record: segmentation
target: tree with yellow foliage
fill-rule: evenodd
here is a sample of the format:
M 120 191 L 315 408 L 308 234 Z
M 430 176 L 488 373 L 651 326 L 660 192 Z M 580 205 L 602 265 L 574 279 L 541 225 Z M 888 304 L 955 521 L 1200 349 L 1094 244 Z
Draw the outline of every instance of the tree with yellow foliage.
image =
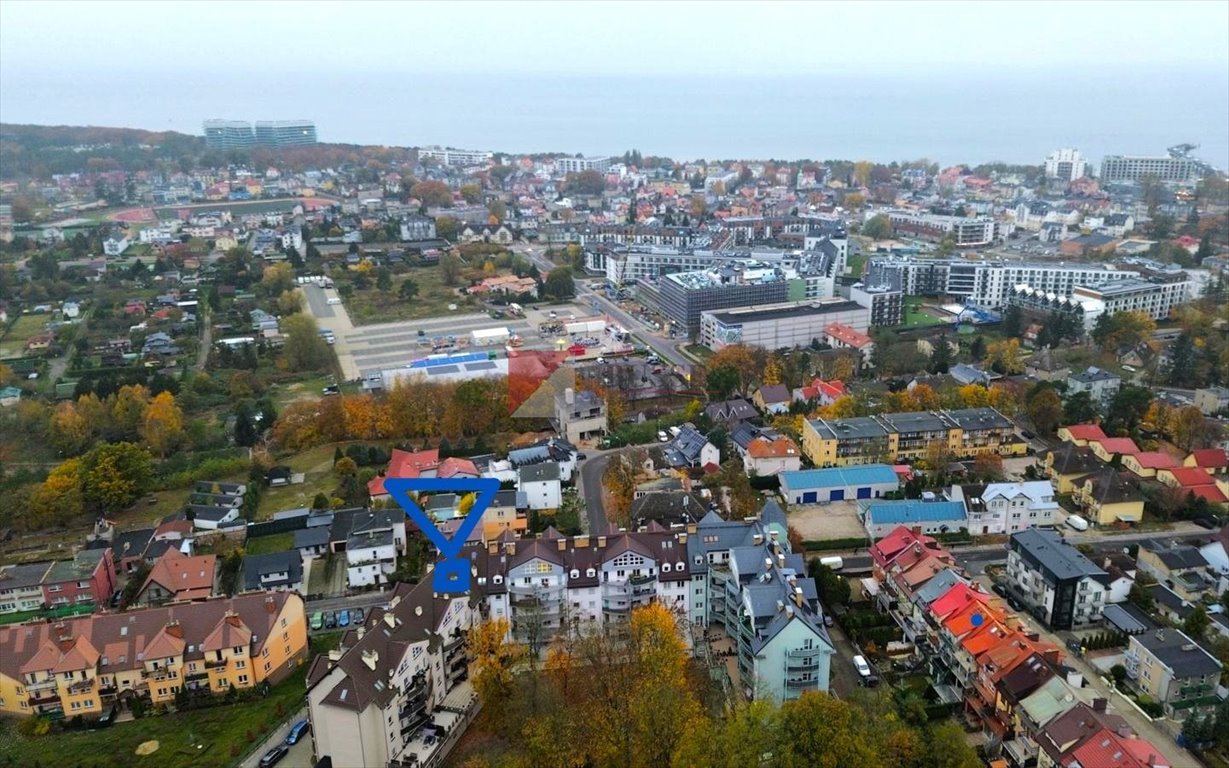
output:
M 781 383 L 782 379 L 782 368 L 780 363 L 775 356 L 771 356 L 768 360 L 763 372 L 761 383 L 767 386 L 777 385 Z
M 482 622 L 471 628 L 468 637 L 469 650 L 473 657 L 473 686 L 481 699 L 486 714 L 498 723 L 502 717 L 506 706 L 514 691 L 516 666 L 524 659 L 523 649 L 509 641 L 511 623 L 501 618 Z
M 37 487 L 30 499 L 30 510 L 38 526 L 65 525 L 81 515 L 83 508 L 81 460 L 74 458 L 62 463 L 52 470 L 42 484 Z
M 142 385 L 122 386 L 113 398 L 109 398 L 111 413 L 111 422 L 114 432 L 112 439 L 132 441 L 137 438 L 150 399 L 148 390 Z
M 162 392 L 152 399 L 143 416 L 140 428 L 140 435 L 150 449 L 160 457 L 165 457 L 182 442 L 184 435 L 182 411 L 177 404 L 173 395 L 169 392 Z
M 991 342 L 987 347 L 985 361 L 986 366 L 1005 375 L 1015 375 L 1023 372 L 1025 368 L 1023 354 L 1019 339 L 1013 338 Z
M 49 427 L 49 438 L 53 447 L 63 455 L 75 455 L 84 451 L 89 445 L 92 438 L 90 427 L 86 420 L 72 403 L 64 402 L 57 407 L 50 420 Z

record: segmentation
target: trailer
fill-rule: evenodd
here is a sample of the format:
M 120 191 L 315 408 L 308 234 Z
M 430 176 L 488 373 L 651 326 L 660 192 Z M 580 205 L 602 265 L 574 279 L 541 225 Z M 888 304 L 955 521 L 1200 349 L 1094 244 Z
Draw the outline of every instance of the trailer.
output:
M 472 335 L 473 344 L 477 346 L 500 345 L 506 344 L 509 341 L 511 334 L 507 327 L 496 327 L 498 328 L 478 329 L 472 331 Z
M 570 335 L 575 336 L 590 336 L 599 335 L 603 333 L 606 327 L 606 321 L 601 318 L 596 319 L 584 320 L 569 322 L 565 325 L 566 332 Z

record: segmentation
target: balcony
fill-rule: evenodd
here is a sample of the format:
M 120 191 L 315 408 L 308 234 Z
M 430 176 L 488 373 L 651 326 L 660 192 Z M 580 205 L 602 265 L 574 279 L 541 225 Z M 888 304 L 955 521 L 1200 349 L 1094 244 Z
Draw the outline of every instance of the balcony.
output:
M 619 605 L 615 604 L 613 605 L 607 601 L 603 601 L 603 612 L 620 615 L 627 614 L 630 610 L 630 605 Z
M 818 687 L 818 679 L 808 679 L 810 680 L 787 678 L 786 683 L 786 688 L 794 690 L 799 690 L 814 689 Z
M 222 658 L 224 659 L 205 659 L 204 666 L 208 669 L 218 669 L 226 667 L 228 663 L 228 659 Z
M 32 706 L 37 707 L 42 704 L 61 701 L 58 691 L 53 688 L 48 690 L 33 691 L 29 693 L 28 703 Z
M 194 672 L 196 673 L 191 673 L 185 676 L 185 681 L 190 682 L 196 681 L 203 680 L 208 678 L 208 672 Z
M 68 688 L 68 695 L 76 695 L 90 692 L 95 689 L 96 679 L 86 679 L 72 683 Z

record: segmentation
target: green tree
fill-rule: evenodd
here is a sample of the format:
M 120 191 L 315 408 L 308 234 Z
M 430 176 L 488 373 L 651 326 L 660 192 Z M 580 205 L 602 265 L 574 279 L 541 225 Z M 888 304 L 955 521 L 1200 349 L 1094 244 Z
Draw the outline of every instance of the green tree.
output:
M 331 364 L 332 358 L 331 351 L 325 339 L 321 337 L 317 323 L 313 317 L 305 313 L 297 313 L 281 320 L 282 330 L 286 337 L 283 349 L 283 356 L 287 369 L 291 371 L 304 371 L 323 370 Z
M 438 216 L 435 221 L 437 237 L 450 241 L 454 241 L 459 230 L 459 222 L 456 218 L 448 216 Z
M 1145 586 L 1136 581 L 1131 587 L 1128 596 L 1128 601 L 1146 613 L 1150 613 L 1155 608 L 1155 600 Z
M 445 285 L 452 286 L 456 285 L 458 281 L 462 264 L 460 258 L 456 255 L 450 252 L 443 255 L 440 259 L 439 266 L 441 277 Z
M 453 200 L 452 191 L 445 182 L 430 180 L 416 183 L 410 188 L 410 196 L 417 199 L 425 206 L 430 207 L 451 207 Z
M 1210 624 L 1210 619 L 1205 608 L 1198 603 L 1186 618 L 1183 623 L 1183 631 L 1192 638 L 1197 640 L 1202 639 Z
M 1193 386 L 1196 373 L 1195 364 L 1196 355 L 1193 341 L 1188 333 L 1182 332 L 1170 347 L 1167 380 L 1170 386 L 1185 388 Z
M 1146 413 L 1152 400 L 1152 393 L 1148 388 L 1132 385 L 1123 385 L 1113 398 L 1105 422 L 1111 431 L 1132 431 L 1136 429 Z
M 869 237 L 875 240 L 883 240 L 892 237 L 892 229 L 889 218 L 886 214 L 877 214 L 863 223 L 860 231 L 862 235 Z
M 466 203 L 471 205 L 476 204 L 482 199 L 482 195 L 481 188 L 476 184 L 470 184 L 462 185 L 459 191 L 462 198 Z
M 413 279 L 407 278 L 402 283 L 399 289 L 398 295 L 403 300 L 411 300 L 417 296 L 419 292 L 419 288 L 417 284 Z
M 377 289 L 383 292 L 389 292 L 392 288 L 392 279 L 390 270 L 386 267 L 382 267 L 377 270 L 376 281 L 376 285 Z
M 1026 406 L 1026 412 L 1030 420 L 1038 430 L 1047 434 L 1053 433 L 1063 420 L 1065 413 L 1061 399 L 1054 389 L 1047 387 L 1035 393 Z
M 936 374 L 944 374 L 948 372 L 952 361 L 951 349 L 946 335 L 942 335 L 937 338 L 932 340 L 932 353 L 930 357 L 930 372 Z
M 1017 338 L 1021 336 L 1022 328 L 1022 316 L 1020 308 L 1015 305 L 1009 305 L 1003 314 L 1001 327 L 1004 335 L 1009 338 Z
M 1089 391 L 1081 391 L 1068 395 L 1063 405 L 1064 419 L 1065 424 L 1075 424 L 1088 423 L 1097 417 L 1097 406 L 1094 402 Z
M 544 281 L 541 290 L 543 296 L 548 298 L 563 299 L 572 298 L 575 294 L 575 286 L 573 274 L 571 267 L 565 266 L 559 266 L 551 270 Z
M 503 222 L 507 217 L 507 206 L 502 200 L 496 199 L 487 204 L 488 212 L 497 222 Z

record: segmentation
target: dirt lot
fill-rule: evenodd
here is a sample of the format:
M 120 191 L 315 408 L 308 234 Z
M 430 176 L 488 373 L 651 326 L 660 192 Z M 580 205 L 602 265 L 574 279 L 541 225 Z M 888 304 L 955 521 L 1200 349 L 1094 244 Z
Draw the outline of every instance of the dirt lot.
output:
M 857 517 L 857 503 L 852 501 L 838 501 L 826 504 L 800 505 L 790 506 L 787 522 L 800 532 L 804 540 L 820 541 L 824 540 L 865 537 L 867 532 Z

